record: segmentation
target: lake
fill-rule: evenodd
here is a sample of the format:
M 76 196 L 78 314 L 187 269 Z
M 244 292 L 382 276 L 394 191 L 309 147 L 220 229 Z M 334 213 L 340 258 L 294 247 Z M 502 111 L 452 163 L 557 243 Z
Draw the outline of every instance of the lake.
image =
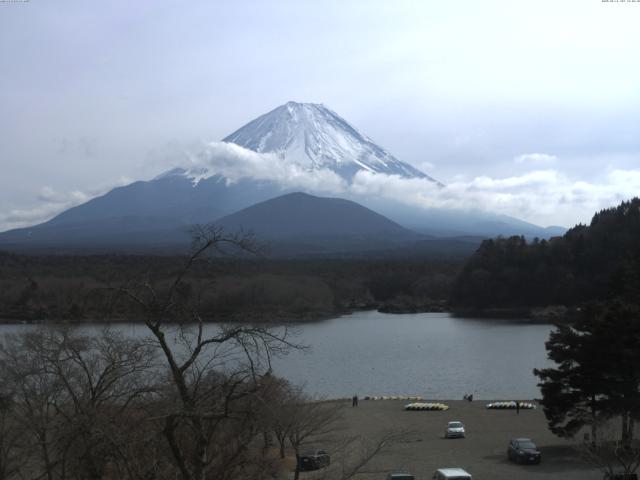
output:
M 311 396 L 329 398 L 374 395 L 410 396 L 419 395 L 429 399 L 461 399 L 463 394 L 472 392 L 477 399 L 532 399 L 540 396 L 536 378 L 532 372 L 533 368 L 548 366 L 544 344 L 553 326 L 499 320 L 456 318 L 446 313 L 397 314 L 385 314 L 374 311 L 365 311 L 318 322 L 299 324 L 300 334 L 295 341 L 311 346 L 308 353 L 295 351 L 286 357 L 274 361 L 275 373 L 303 386 Z M 140 324 L 117 324 L 113 325 L 130 335 L 146 334 L 145 327 Z M 26 325 L 2 325 L 0 332 L 14 332 L 33 327 Z M 95 329 L 101 327 L 95 325 L 83 328 Z
M 296 352 L 275 363 L 275 371 L 299 384 L 304 383 L 308 392 L 314 395 L 333 397 L 376 395 L 419 395 L 432 399 L 461 399 L 464 393 L 474 393 L 474 397 L 481 399 L 529 399 L 541 397 L 532 368 L 548 366 L 544 344 L 553 326 L 547 325 L 520 323 L 498 320 L 456 318 L 446 313 L 385 314 L 374 311 L 366 311 L 304 326 L 300 339 L 313 347 L 309 354 Z

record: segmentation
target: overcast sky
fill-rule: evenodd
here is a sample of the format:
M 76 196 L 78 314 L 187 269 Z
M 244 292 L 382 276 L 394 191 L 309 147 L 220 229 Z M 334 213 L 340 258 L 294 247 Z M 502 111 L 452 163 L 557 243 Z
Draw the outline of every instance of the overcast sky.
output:
M 571 225 L 589 220 L 594 210 L 640 193 L 640 2 L 610 3 L 599 0 L 345 1 L 73 1 L 33 0 L 26 2 L 0 2 L 0 230 L 36 223 L 67 207 L 134 179 L 149 179 L 179 160 L 183 153 L 202 142 L 221 139 L 255 117 L 289 100 L 324 103 L 397 157 L 420 168 L 447 185 L 497 211 L 544 225 Z

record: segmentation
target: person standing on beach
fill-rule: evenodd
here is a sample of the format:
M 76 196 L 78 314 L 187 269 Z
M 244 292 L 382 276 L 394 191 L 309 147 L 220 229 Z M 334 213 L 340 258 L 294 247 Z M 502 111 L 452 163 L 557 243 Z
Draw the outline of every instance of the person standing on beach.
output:
M 520 407 L 520 402 L 518 401 L 516 401 L 516 411 L 517 415 L 519 415 Z
M 352 407 L 354 408 L 358 406 L 358 399 L 357 395 L 354 395 L 352 398 Z

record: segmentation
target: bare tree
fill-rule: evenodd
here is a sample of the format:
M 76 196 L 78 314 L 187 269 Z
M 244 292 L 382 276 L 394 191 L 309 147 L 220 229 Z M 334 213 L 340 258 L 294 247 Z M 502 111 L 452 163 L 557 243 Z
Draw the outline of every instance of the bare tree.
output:
M 271 369 L 271 357 L 285 353 L 293 344 L 289 341 L 287 328 L 276 330 L 259 326 L 237 325 L 206 326 L 198 308 L 198 296 L 191 291 L 187 279 L 190 270 L 209 253 L 222 254 L 252 253 L 256 251 L 256 245 L 251 236 L 226 234 L 222 229 L 214 227 L 199 227 L 194 232 L 193 252 L 170 284 L 164 289 L 157 288 L 149 281 L 126 285 L 118 289 L 123 296 L 137 305 L 145 324 L 160 348 L 167 366 L 175 400 L 167 411 L 161 412 L 164 423 L 163 431 L 176 466 L 184 480 L 205 480 L 209 475 L 221 478 L 223 474 L 233 471 L 232 466 L 242 464 L 238 459 L 242 457 L 253 437 L 242 437 L 242 443 L 232 442 L 229 433 L 252 416 L 252 400 L 261 386 L 259 378 Z M 253 432 L 253 427 L 243 432 Z
M 619 474 L 628 475 L 634 474 L 640 467 L 640 441 L 630 441 L 620 438 L 620 429 L 615 426 L 612 421 L 613 419 L 600 421 L 598 425 L 598 435 L 597 439 L 593 439 L 586 436 L 583 442 L 576 445 L 576 448 L 579 454 L 584 460 L 598 468 L 605 474 L 605 478 L 615 478 L 614 476 Z
M 27 475 L 52 480 L 57 477 L 56 472 L 59 468 L 64 454 L 54 440 L 59 423 L 56 405 L 60 404 L 61 390 L 59 379 L 47 371 L 42 360 L 37 354 L 37 347 L 43 337 L 34 333 L 28 333 L 23 335 L 10 335 L 5 337 L 0 347 L 0 374 L 3 386 L 11 388 L 14 405 L 12 411 L 13 419 L 24 431 L 24 443 L 21 449 L 22 460 L 29 458 Z
M 258 409 L 258 413 L 262 421 L 261 427 L 263 431 L 264 448 L 268 448 L 270 443 L 268 437 L 273 435 L 277 442 L 279 458 L 284 459 L 286 455 L 286 446 L 297 420 L 297 416 L 292 414 L 298 407 L 301 393 L 299 388 L 293 386 L 286 380 L 267 373 L 262 379 L 262 393 L 258 398 L 260 402 Z
M 294 480 L 298 480 L 300 471 L 300 464 L 299 460 L 302 447 L 311 441 L 315 442 L 326 441 L 326 437 L 335 434 L 336 430 L 340 428 L 339 421 L 342 417 L 343 404 L 338 402 L 313 402 L 300 393 L 294 397 L 294 402 L 288 405 L 286 415 L 291 416 L 291 423 L 288 433 L 289 442 L 295 454 L 296 464 Z
M 328 469 L 322 477 L 328 480 L 349 480 L 360 474 L 367 473 L 383 473 L 384 470 L 367 470 L 372 461 L 382 453 L 391 447 L 406 440 L 410 432 L 402 431 L 390 431 L 377 438 L 371 439 L 364 439 L 360 436 L 348 437 L 334 447 L 334 451 L 339 452 L 337 456 L 336 461 L 332 461 L 332 468 Z
M 135 417 L 128 414 L 138 399 L 143 400 L 153 391 L 150 372 L 154 355 L 150 346 L 107 330 L 93 336 L 84 336 L 69 328 L 42 328 L 37 330 L 5 338 L 0 351 L 0 373 L 5 384 L 12 387 L 14 401 L 13 420 L 27 432 L 21 454 L 22 463 L 29 466 L 27 474 L 35 478 L 44 477 L 50 480 L 70 478 L 97 479 L 103 478 L 109 467 L 122 460 L 114 439 L 122 436 L 118 429 L 127 427 Z
M 22 431 L 14 420 L 13 415 L 14 402 L 12 393 L 5 391 L 0 393 L 0 480 L 8 480 L 15 477 L 20 469 L 20 463 L 19 444 L 21 443 Z
M 237 324 L 207 324 L 199 312 L 200 293 L 190 285 L 190 272 L 210 254 L 241 254 L 257 250 L 251 236 L 227 234 L 214 227 L 196 229 L 193 253 L 169 283 L 154 282 L 152 277 L 109 289 L 115 300 L 124 300 L 138 307 L 136 313 L 146 327 L 144 336 L 134 339 L 108 329 L 88 336 L 72 328 L 41 328 L 4 338 L 0 344 L 0 383 L 6 391 L 0 395 L 0 479 L 97 480 L 116 478 L 127 480 L 231 480 L 237 478 L 252 480 L 274 478 L 280 474 L 288 443 L 297 458 L 303 446 L 316 442 L 333 442 L 341 427 L 341 405 L 335 402 L 313 402 L 299 389 L 272 375 L 271 360 L 299 346 L 291 341 L 291 331 L 285 327 L 269 328 L 263 325 Z M 344 453 L 337 479 L 346 480 L 362 469 L 388 442 L 382 439 L 377 445 L 355 439 L 337 447 Z M 279 452 L 271 451 L 269 437 L 272 433 L 277 438 Z
M 144 342 L 126 337 L 106 328 L 100 335 L 90 336 L 70 335 L 67 330 L 60 331 L 58 338 L 52 338 L 43 354 L 48 369 L 59 378 L 68 403 L 58 409 L 64 420 L 64 431 L 74 456 L 65 459 L 75 471 L 82 472 L 83 478 L 97 480 L 103 477 L 109 465 L 124 459 L 118 452 L 114 439 L 119 437 L 120 429 L 124 428 L 136 417 L 128 414 L 129 407 L 151 399 L 156 387 L 151 376 L 155 354 L 154 349 Z M 125 416 L 128 422 L 119 422 Z

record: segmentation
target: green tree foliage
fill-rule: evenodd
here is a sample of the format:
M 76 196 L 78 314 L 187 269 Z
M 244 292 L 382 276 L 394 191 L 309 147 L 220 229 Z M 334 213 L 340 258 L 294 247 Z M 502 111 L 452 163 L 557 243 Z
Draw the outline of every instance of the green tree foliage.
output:
M 453 285 L 451 303 L 458 309 L 479 310 L 495 308 L 532 307 L 551 305 L 578 305 L 586 301 L 620 298 L 628 302 L 636 302 L 640 295 L 640 198 L 635 198 L 614 208 L 603 210 L 595 214 L 589 226 L 579 225 L 571 229 L 562 237 L 528 242 L 522 237 L 499 238 L 484 241 L 476 252 L 466 263 Z
M 572 437 L 585 426 L 591 426 L 592 441 L 596 442 L 598 424 L 615 417 L 621 420 L 621 442 L 628 444 L 633 440 L 634 421 L 640 417 L 640 321 L 640 311 L 637 307 L 617 302 L 609 305 L 593 304 L 575 313 L 567 323 L 557 326 L 546 343 L 549 358 L 557 365 L 553 368 L 537 369 L 533 371 L 541 380 L 542 403 L 551 431 L 559 436 Z

